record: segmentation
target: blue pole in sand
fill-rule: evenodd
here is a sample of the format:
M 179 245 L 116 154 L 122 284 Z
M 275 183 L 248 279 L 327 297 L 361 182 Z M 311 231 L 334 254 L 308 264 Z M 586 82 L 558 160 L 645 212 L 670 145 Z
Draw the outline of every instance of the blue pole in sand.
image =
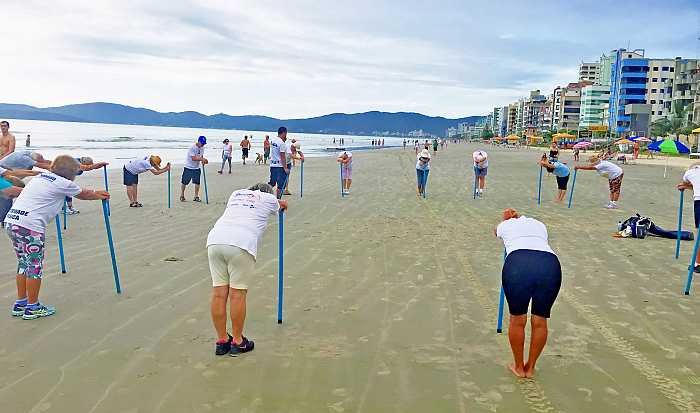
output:
M 304 162 L 302 159 L 301 163 L 300 182 L 300 198 L 303 198 L 303 180 Z
M 282 324 L 283 314 L 283 302 L 284 268 L 284 210 L 280 208 L 279 213 L 279 238 L 278 279 L 278 303 L 277 320 L 278 324 Z
M 110 250 L 111 260 L 114 278 L 116 291 L 119 294 L 121 294 L 121 289 L 118 269 L 114 247 L 108 209 L 108 200 L 102 200 L 103 212 L 107 235 L 108 241 L 108 245 Z
M 203 163 L 202 168 L 202 174 L 204 183 L 205 199 L 206 204 L 209 204 L 208 191 L 207 181 L 206 177 L 205 166 Z
M 425 170 L 423 176 L 423 186 L 422 184 L 423 191 L 423 195 L 422 193 L 424 200 L 427 196 L 426 191 L 427 190 L 427 186 L 429 170 Z
M 107 173 L 106 165 L 104 166 L 103 167 L 103 171 L 105 186 L 105 191 L 109 192 L 108 174 Z M 110 215 L 111 215 L 110 205 L 109 204 L 109 200 L 107 200 L 107 214 Z
M 60 225 L 60 216 L 57 214 L 55 219 L 56 223 L 57 237 L 58 242 L 60 261 L 61 271 L 64 275 L 67 271 L 66 270 L 64 254 L 62 235 Z
M 345 194 L 343 184 L 342 168 L 342 164 L 339 164 L 340 175 L 341 191 L 341 197 L 344 197 Z
M 541 188 L 543 171 L 543 167 L 541 165 L 539 173 L 538 186 L 537 200 L 538 206 L 541 204 Z
M 684 294 L 689 295 L 693 277 L 695 265 L 695 260 L 698 253 L 698 250 L 700 246 L 700 228 L 696 235 L 694 246 L 693 253 L 690 260 L 690 264 L 688 270 L 688 275 L 685 289 Z
M 475 166 L 474 168 L 474 178 L 473 195 L 473 199 L 476 199 L 477 195 L 477 181 L 478 183 L 477 170 Z
M 572 183 L 570 195 L 569 194 L 568 208 L 571 208 L 572 202 L 575 186 L 576 179 L 577 175 L 577 170 L 575 169 L 574 175 Z
M 677 238 L 675 257 L 677 260 L 679 257 L 681 240 L 682 220 L 683 206 L 684 194 L 684 190 L 680 190 L 680 197 L 678 217 Z
M 168 208 L 171 208 L 171 172 L 169 169 L 167 173 L 168 197 Z
M 501 285 L 499 297 L 498 317 L 497 324 L 497 333 L 502 333 L 502 329 L 504 310 L 504 304 L 505 298 L 503 286 Z M 505 264 L 506 253 L 504 249 L 504 262 Z
M 63 222 L 63 229 L 66 230 L 67 230 L 67 203 L 64 197 L 64 203 L 62 211 L 63 213 L 63 217 L 64 221 Z

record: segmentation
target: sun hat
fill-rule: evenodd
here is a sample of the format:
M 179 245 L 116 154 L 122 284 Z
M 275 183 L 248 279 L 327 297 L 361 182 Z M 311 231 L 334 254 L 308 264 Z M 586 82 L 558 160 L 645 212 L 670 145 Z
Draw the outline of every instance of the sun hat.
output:
M 198 141 L 201 145 L 206 145 L 207 141 L 205 136 L 199 136 Z
M 161 163 L 162 161 L 160 157 L 156 155 L 152 155 L 149 160 L 151 164 L 159 168 L 160 168 Z
M 424 158 L 431 159 L 431 156 L 428 150 L 424 149 L 420 152 L 419 156 L 420 158 Z

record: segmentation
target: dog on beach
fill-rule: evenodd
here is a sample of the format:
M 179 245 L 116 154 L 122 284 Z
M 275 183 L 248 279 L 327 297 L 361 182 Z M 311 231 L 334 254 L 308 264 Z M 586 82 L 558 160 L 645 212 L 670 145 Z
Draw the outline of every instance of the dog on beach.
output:
M 256 153 L 257 156 L 255 162 L 257 164 L 262 165 L 264 161 L 262 154 L 258 153 Z

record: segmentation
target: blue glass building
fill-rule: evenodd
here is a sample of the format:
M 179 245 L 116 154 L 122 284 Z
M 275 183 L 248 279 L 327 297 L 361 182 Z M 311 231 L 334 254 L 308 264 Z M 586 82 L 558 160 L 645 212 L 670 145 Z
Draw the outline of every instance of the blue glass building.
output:
M 631 116 L 625 114 L 625 106 L 629 104 L 645 104 L 647 91 L 647 76 L 649 69 L 649 60 L 643 57 L 643 50 L 640 55 L 637 50 L 633 51 L 628 51 L 624 49 L 615 50 L 611 70 L 611 77 L 608 126 L 610 131 L 620 136 L 630 131 Z

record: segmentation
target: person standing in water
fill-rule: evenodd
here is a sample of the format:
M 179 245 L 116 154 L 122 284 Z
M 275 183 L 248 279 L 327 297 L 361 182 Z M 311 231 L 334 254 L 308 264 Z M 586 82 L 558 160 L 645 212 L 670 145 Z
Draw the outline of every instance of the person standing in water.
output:
M 562 275 L 560 262 L 548 242 L 548 234 L 545 225 L 536 219 L 520 216 L 516 210 L 508 208 L 503 212 L 502 221 L 495 230 L 495 235 L 503 241 L 507 254 L 502 271 L 502 284 L 510 314 L 508 336 L 513 356 L 514 362 L 508 366 L 511 372 L 519 378 L 530 378 L 534 376 L 536 363 L 546 344 L 548 336 L 547 322 L 561 286 Z M 531 334 L 528 359 L 524 359 L 525 331 L 529 304 L 531 303 Z
M 485 187 L 485 179 L 487 175 L 488 169 L 488 156 L 486 152 L 482 150 L 478 150 L 473 153 L 473 166 L 475 175 L 477 179 L 477 196 L 482 197 Z
M 31 139 L 30 134 L 27 134 L 26 143 L 25 141 L 26 145 L 24 146 L 29 147 L 31 146 Z
M 246 163 L 246 160 L 249 156 L 250 144 L 250 140 L 249 142 L 248 137 L 247 134 L 241 142 L 240 141 L 240 146 L 242 149 L 242 155 L 243 165 L 247 164 Z

